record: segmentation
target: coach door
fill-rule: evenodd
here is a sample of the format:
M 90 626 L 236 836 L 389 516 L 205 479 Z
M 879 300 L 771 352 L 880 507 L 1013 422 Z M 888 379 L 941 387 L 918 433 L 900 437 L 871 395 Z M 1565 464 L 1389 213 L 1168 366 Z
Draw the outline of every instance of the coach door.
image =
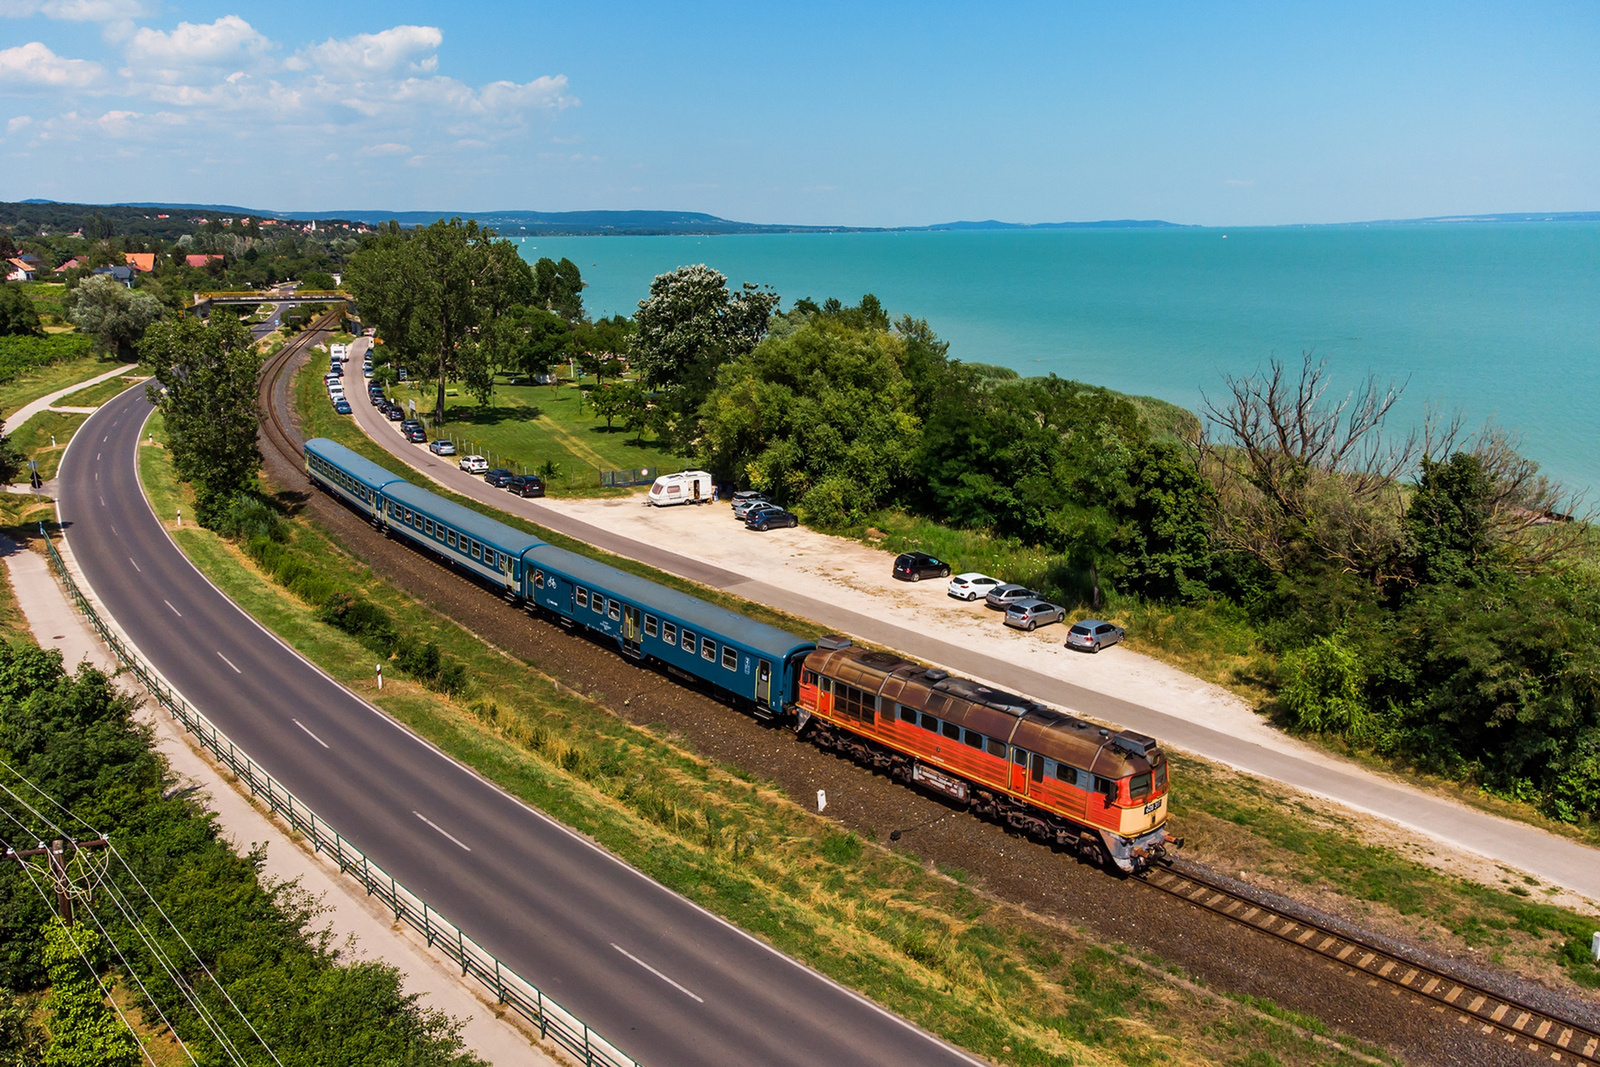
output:
M 759 660 L 758 664 L 755 699 L 758 705 L 762 707 L 771 707 L 772 668 L 770 663 L 765 660 Z
M 641 638 L 641 610 L 633 605 L 623 604 L 623 648 L 626 653 L 637 658 L 643 656 L 640 646 Z

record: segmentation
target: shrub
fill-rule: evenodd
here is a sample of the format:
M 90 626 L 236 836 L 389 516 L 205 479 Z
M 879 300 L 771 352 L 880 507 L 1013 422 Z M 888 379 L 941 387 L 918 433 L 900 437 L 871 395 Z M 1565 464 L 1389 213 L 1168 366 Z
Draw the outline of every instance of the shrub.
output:
M 281 543 L 287 539 L 287 527 L 279 515 L 267 502 L 252 494 L 240 494 L 232 499 L 217 517 L 213 528 L 220 534 L 234 541 L 248 543 L 260 538 Z
M 1366 675 L 1357 652 L 1344 644 L 1338 633 L 1317 639 L 1309 646 L 1286 655 L 1283 669 L 1287 679 L 1281 691 L 1281 701 L 1300 729 L 1351 736 L 1363 732 L 1370 718 L 1363 691 Z
M 351 593 L 340 592 L 328 597 L 319 614 L 321 620 L 362 639 L 369 647 L 386 654 L 393 648 L 396 641 L 396 631 L 391 617 L 385 609 Z
M 401 635 L 395 646 L 395 657 L 400 668 L 420 680 L 427 681 L 434 679 L 439 675 L 442 665 L 442 655 L 438 647 L 430 641 L 421 641 L 410 635 Z

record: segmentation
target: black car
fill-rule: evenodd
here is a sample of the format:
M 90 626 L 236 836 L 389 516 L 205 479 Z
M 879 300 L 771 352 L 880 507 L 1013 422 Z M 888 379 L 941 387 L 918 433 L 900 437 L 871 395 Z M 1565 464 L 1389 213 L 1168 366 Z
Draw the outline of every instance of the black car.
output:
M 506 482 L 505 487 L 508 491 L 523 498 L 536 497 L 543 497 L 545 493 L 545 488 L 540 478 L 532 475 L 521 475 L 512 477 Z
M 771 508 L 754 513 L 746 522 L 747 529 L 765 531 L 776 528 L 794 528 L 798 526 L 798 517 L 793 513 L 780 508 Z
M 895 579 L 915 582 L 928 577 L 948 577 L 952 570 L 948 563 L 926 553 L 920 552 L 908 552 L 898 556 L 893 566 L 892 574 Z
M 397 405 L 391 403 L 384 409 L 384 413 L 389 421 L 402 421 L 405 417 L 403 409 Z
M 484 479 L 489 485 L 503 489 L 516 476 L 514 472 L 505 468 L 493 468 L 485 474 Z
M 403 435 L 409 442 L 416 443 L 425 443 L 427 440 L 427 435 L 425 429 L 419 425 L 414 425 L 403 429 Z

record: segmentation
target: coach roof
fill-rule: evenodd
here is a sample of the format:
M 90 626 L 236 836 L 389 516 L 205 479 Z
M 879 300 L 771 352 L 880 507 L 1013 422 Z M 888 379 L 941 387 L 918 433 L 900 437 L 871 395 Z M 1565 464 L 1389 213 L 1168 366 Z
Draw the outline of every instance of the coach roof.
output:
M 384 487 L 383 494 L 395 502 L 424 513 L 456 530 L 512 556 L 520 556 L 530 548 L 545 544 L 540 538 L 504 524 L 407 482 L 398 482 Z
M 393 473 L 344 446 L 327 438 L 312 438 L 305 443 L 305 451 L 319 456 L 372 488 L 380 488 L 389 484 L 404 481 Z
M 560 572 L 582 585 L 603 590 L 644 609 L 701 632 L 730 640 L 769 655 L 779 664 L 794 654 L 814 647 L 813 642 L 707 602 L 696 597 L 546 543 L 529 553 L 527 560 L 535 566 L 543 565 Z

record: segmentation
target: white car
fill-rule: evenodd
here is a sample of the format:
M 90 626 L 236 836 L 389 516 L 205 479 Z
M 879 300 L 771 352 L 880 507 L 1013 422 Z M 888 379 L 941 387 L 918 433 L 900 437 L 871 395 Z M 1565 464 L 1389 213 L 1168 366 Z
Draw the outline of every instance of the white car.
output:
M 480 455 L 467 455 L 460 458 L 458 465 L 461 470 L 470 474 L 481 475 L 487 473 L 488 465 L 486 458 Z
M 969 572 L 954 576 L 950 581 L 947 588 L 948 595 L 957 599 L 973 601 L 986 597 L 991 590 L 1002 584 L 998 579 L 976 572 Z

